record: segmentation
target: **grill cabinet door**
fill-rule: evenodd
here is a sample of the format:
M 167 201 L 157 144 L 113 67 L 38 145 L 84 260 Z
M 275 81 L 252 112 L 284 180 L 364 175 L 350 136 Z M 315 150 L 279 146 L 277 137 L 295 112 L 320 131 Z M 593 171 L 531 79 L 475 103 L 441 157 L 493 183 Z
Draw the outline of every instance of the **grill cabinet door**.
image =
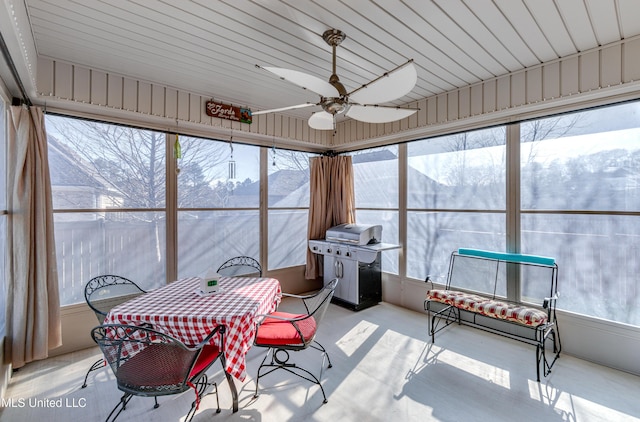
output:
M 324 261 L 324 283 L 326 284 L 334 278 L 340 278 L 334 296 L 339 299 L 357 305 L 359 301 L 358 297 L 359 293 L 358 284 L 358 261 L 347 259 L 339 259 L 325 254 Z

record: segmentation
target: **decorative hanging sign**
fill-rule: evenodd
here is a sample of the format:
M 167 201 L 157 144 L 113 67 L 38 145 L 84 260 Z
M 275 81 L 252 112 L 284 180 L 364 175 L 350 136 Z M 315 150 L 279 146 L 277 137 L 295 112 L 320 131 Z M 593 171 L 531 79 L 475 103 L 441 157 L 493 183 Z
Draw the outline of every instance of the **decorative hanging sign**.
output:
M 212 101 L 206 101 L 206 114 L 209 116 L 251 124 L 252 122 L 252 113 L 250 109 L 237 107 Z

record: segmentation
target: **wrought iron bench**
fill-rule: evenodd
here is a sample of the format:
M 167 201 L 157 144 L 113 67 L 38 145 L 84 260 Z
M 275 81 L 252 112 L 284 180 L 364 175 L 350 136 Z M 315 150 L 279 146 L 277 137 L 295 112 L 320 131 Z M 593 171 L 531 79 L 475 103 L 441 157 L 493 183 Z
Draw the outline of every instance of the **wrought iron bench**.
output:
M 506 253 L 462 248 L 451 255 L 446 284 L 442 289 L 433 288 L 433 283 L 428 275 L 426 282 L 431 282 L 431 288 L 427 292 L 423 307 L 429 314 L 428 328 L 431 341 L 435 343 L 435 334 L 452 323 L 463 324 L 501 335 L 536 346 L 536 365 L 537 381 L 540 382 L 540 368 L 546 377 L 560 354 L 561 346 L 556 314 L 558 267 L 554 258 L 532 255 Z M 553 355 L 548 357 L 546 352 L 548 340 L 552 342 Z

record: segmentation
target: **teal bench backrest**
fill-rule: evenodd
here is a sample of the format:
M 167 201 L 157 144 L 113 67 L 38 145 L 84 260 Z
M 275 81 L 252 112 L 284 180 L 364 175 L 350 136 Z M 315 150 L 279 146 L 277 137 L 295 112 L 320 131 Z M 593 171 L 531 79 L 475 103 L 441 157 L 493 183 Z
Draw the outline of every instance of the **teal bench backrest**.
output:
M 446 288 L 459 289 L 491 296 L 493 298 L 505 298 L 509 300 L 519 302 L 523 300 L 533 303 L 542 303 L 542 299 L 553 295 L 557 288 L 557 266 L 554 258 L 544 256 L 499 252 L 467 248 L 460 248 L 457 252 L 452 254 Z M 515 289 L 509 294 L 508 290 L 508 268 L 510 264 L 519 266 L 521 282 L 518 295 Z
M 461 248 L 457 250 L 459 255 L 463 255 L 479 257 L 518 263 L 526 263 L 549 266 L 555 266 L 555 258 L 542 256 L 512 253 L 507 253 L 465 248 Z

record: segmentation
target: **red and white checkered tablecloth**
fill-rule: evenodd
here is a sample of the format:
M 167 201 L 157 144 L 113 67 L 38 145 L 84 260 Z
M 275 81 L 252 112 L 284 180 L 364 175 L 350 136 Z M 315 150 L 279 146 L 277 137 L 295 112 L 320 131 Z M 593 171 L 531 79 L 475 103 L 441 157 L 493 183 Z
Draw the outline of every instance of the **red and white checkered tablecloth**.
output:
M 277 308 L 281 299 L 281 288 L 278 280 L 271 278 L 233 277 L 222 277 L 219 283 L 222 292 L 203 297 L 197 294 L 199 290 L 199 278 L 188 278 L 176 281 L 113 308 L 105 319 L 104 324 L 134 324 L 149 323 L 157 330 L 172 336 L 189 345 L 195 345 L 201 342 L 218 324 L 226 325 L 225 344 L 226 371 L 242 382 L 246 376 L 246 354 L 252 345 L 255 334 L 255 315 L 270 313 Z

